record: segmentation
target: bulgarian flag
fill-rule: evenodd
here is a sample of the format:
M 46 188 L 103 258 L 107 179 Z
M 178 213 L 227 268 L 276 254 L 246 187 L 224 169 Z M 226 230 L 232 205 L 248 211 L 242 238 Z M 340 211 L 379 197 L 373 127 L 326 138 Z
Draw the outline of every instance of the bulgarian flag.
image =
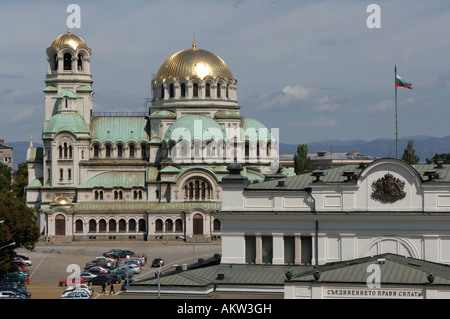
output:
M 404 87 L 408 89 L 413 89 L 412 87 L 412 83 L 409 83 L 400 77 L 401 76 L 396 75 L 396 86 L 399 87 Z

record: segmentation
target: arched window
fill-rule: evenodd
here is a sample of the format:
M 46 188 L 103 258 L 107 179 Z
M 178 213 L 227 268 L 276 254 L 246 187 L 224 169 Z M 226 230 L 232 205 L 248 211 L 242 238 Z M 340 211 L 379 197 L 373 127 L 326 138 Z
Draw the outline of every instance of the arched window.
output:
M 211 86 L 208 82 L 206 85 L 205 95 L 207 98 L 211 97 Z
M 109 220 L 108 225 L 109 232 L 116 232 L 116 221 L 114 219 L 110 219 L 112 220 Z
M 99 156 L 99 147 L 98 145 L 94 145 L 94 158 L 98 158 Z
M 78 232 L 83 232 L 83 221 L 81 220 L 76 220 L 75 225 L 75 231 Z
M 89 232 L 96 232 L 97 224 L 95 220 L 93 219 L 92 218 L 89 222 Z
M 185 98 L 186 96 L 186 87 L 185 83 L 182 83 L 180 87 L 181 89 L 181 98 Z
M 123 154 L 123 149 L 122 145 L 118 145 L 117 150 L 117 157 L 122 158 Z
M 165 89 L 163 84 L 161 87 L 161 99 L 164 99 L 165 95 Z
M 99 232 L 106 232 L 107 228 L 106 230 L 106 221 L 103 219 L 102 218 L 99 222 Z
M 163 230 L 163 223 L 161 219 L 157 219 L 155 222 L 155 232 L 162 232 Z
M 173 221 L 169 219 L 168 218 L 165 222 L 165 227 L 166 225 L 165 230 L 167 232 L 173 232 Z
M 216 219 L 213 222 L 213 231 L 220 231 L 221 229 L 221 224 L 220 220 Z
M 220 98 L 221 96 L 221 86 L 219 83 L 217 86 L 217 98 Z
M 64 54 L 63 60 L 64 66 L 64 70 L 72 70 L 72 55 L 69 53 L 65 53 L 67 54 Z
M 99 192 L 97 191 L 94 192 L 95 198 L 95 200 L 98 200 L 99 198 Z
M 68 180 L 71 180 L 72 174 L 72 173 L 71 169 L 68 169 Z
M 107 157 L 111 157 L 111 147 L 110 145 L 106 145 L 106 152 L 105 156 Z
M 129 156 L 130 158 L 134 158 L 135 156 L 135 147 L 134 145 L 130 145 L 129 150 Z
M 193 88 L 193 97 L 198 97 L 198 92 L 199 94 L 198 89 L 198 84 L 196 83 L 194 83 Z
M 64 143 L 64 158 L 67 158 L 68 156 L 68 148 L 67 143 Z
M 63 180 L 64 172 L 63 174 L 63 169 L 60 169 L 60 180 Z
M 146 149 L 146 144 L 141 144 L 141 158 L 146 159 L 146 152 L 147 154 Z
M 78 70 L 81 71 L 82 71 L 83 67 L 82 62 L 83 59 L 80 53 L 78 56 Z
M 183 230 L 183 223 L 181 219 L 177 219 L 175 222 L 175 231 L 178 232 L 182 232 Z
M 63 148 L 61 144 L 59 147 L 59 159 L 62 159 L 63 157 Z
M 169 89 L 169 97 L 172 98 L 174 97 L 174 85 L 172 84 L 170 84 Z
M 145 232 L 146 230 L 146 223 L 144 219 L 140 219 L 138 223 L 139 231 L 141 232 Z
M 129 230 L 129 232 L 135 232 L 136 230 L 136 221 L 134 219 L 130 219 L 132 220 L 129 220 L 129 226 L 128 224 Z
M 211 185 L 210 184 L 207 180 L 200 178 L 192 178 L 186 182 L 183 188 L 184 190 L 185 200 L 207 200 L 211 199 L 212 189 Z
M 120 219 L 119 222 L 119 232 L 126 232 L 126 221 L 124 219 Z

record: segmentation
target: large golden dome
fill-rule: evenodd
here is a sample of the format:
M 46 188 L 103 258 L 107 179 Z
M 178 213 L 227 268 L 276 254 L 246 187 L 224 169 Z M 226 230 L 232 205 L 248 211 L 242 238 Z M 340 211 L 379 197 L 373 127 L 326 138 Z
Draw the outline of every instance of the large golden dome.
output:
M 216 81 L 221 78 L 226 81 L 231 80 L 235 83 L 235 79 L 231 71 L 225 62 L 218 56 L 208 51 L 196 48 L 195 41 L 191 49 L 188 49 L 177 52 L 166 60 L 159 69 L 153 81 L 172 79 L 176 81 L 180 78 L 184 78 L 188 81 L 193 78 L 198 78 L 202 80 L 206 78 L 210 78 Z
M 70 28 L 67 33 L 59 36 L 55 39 L 51 45 L 47 50 L 54 48 L 58 51 L 64 48 L 70 48 L 76 51 L 81 48 L 88 50 L 90 54 L 92 53 L 90 48 L 89 48 L 84 40 L 80 37 L 71 33 Z

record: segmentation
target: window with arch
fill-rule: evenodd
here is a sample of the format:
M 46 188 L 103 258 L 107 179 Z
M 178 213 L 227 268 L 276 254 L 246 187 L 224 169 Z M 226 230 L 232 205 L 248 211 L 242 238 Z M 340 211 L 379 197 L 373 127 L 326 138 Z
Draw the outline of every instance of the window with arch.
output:
M 165 222 L 165 231 L 168 232 L 173 232 L 173 221 L 171 219 L 167 219 Z
M 128 226 L 129 232 L 135 232 L 136 230 L 136 221 L 134 219 L 130 219 L 132 220 L 129 220 Z
M 99 232 L 106 232 L 107 230 L 107 225 L 106 220 L 102 219 L 99 222 Z
M 126 223 L 125 219 L 120 219 L 119 222 L 119 232 L 126 232 Z
M 63 180 L 64 175 L 63 170 L 64 169 L 60 169 L 60 180 Z
M 123 147 L 120 143 L 117 147 L 117 156 L 118 158 L 122 158 L 123 156 Z
M 71 180 L 72 178 L 72 170 L 70 169 L 68 169 L 68 180 Z
M 221 231 L 221 224 L 220 220 L 216 219 L 214 219 L 213 224 L 213 231 Z
M 205 97 L 210 98 L 211 96 L 211 86 L 208 82 L 205 87 Z
M 79 54 L 78 57 L 78 62 L 77 60 L 78 66 L 78 70 L 81 71 L 83 70 L 83 58 L 81 54 Z
M 140 219 L 138 222 L 138 227 L 140 232 L 145 232 L 146 230 L 146 223 L 144 219 Z
M 175 222 L 175 231 L 178 232 L 182 232 L 183 230 L 183 223 L 181 219 L 177 219 Z
M 117 200 L 123 200 L 123 191 L 121 190 L 115 190 L 114 193 L 114 199 Z
M 221 96 L 221 84 L 218 84 L 217 87 L 217 98 L 220 98 Z
M 69 53 L 65 53 L 63 57 L 63 60 L 64 70 L 72 70 L 72 55 Z
M 193 86 L 193 97 L 198 97 L 199 95 L 199 88 L 197 83 L 194 83 Z
M 165 89 L 163 84 L 161 87 L 161 99 L 164 99 L 165 97 Z
M 161 219 L 157 219 L 155 222 L 155 232 L 163 232 L 163 221 Z
M 100 153 L 99 150 L 99 145 L 95 144 L 97 145 L 94 145 L 94 158 L 98 158 Z
M 135 156 L 135 147 L 132 143 L 129 147 L 129 156 L 130 158 L 134 158 Z
M 110 156 L 111 158 L 111 145 L 107 144 L 109 145 L 106 145 L 105 150 L 105 156 L 109 158 Z
M 94 194 L 95 200 L 103 200 L 103 192 L 101 189 L 100 191 L 96 190 L 95 192 L 94 190 Z
M 90 219 L 92 220 L 89 220 L 89 227 L 88 225 L 89 232 L 96 232 L 97 226 L 97 224 L 95 220 L 94 219 Z
M 114 219 L 110 219 L 112 220 L 109 220 L 108 225 L 109 232 L 116 232 L 116 221 Z
M 170 98 L 174 98 L 174 84 L 170 84 L 169 89 L 169 96 Z
M 147 155 L 146 146 L 146 144 L 141 144 L 141 157 L 142 159 L 146 159 Z
M 136 200 L 142 200 L 142 190 L 134 190 L 133 193 L 133 198 Z
M 212 198 L 212 188 L 210 184 L 206 179 L 198 178 L 191 178 L 185 183 L 183 188 L 184 190 L 184 200 L 208 200 Z
M 183 83 L 180 85 L 181 93 L 180 91 L 181 95 L 181 98 L 185 98 L 186 96 L 186 85 L 187 84 Z
M 78 232 L 83 232 L 83 221 L 78 219 L 77 221 L 76 219 L 75 226 L 75 231 Z

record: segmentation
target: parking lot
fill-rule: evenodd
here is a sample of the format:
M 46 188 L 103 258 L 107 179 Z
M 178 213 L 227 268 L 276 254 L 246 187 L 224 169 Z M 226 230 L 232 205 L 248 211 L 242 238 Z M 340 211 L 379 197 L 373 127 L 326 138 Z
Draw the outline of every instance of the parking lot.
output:
M 114 248 L 131 250 L 138 254 L 145 254 L 148 258 L 148 262 L 143 268 L 141 273 L 134 275 L 133 279 L 136 280 L 153 277 L 155 268 L 151 268 L 151 261 L 155 258 L 163 258 L 165 262 L 161 272 L 172 269 L 175 265 L 190 264 L 194 260 L 192 243 L 176 242 L 154 242 L 133 241 L 129 242 L 76 242 L 68 244 L 51 244 L 39 243 L 32 252 L 25 250 L 20 250 L 16 252 L 29 257 L 33 264 L 26 267 L 29 271 L 30 275 L 27 291 L 32 293 L 32 299 L 58 299 L 66 288 L 58 285 L 59 281 L 66 279 L 73 273 L 73 268 L 79 266 L 80 271 L 83 271 L 86 263 Z M 208 258 L 221 251 L 220 241 L 210 243 L 196 243 L 195 248 L 195 261 L 199 258 Z M 106 288 L 107 294 L 101 294 L 102 286 L 92 286 L 94 290 L 93 299 L 120 298 L 121 292 L 121 284 L 114 284 L 116 294 L 110 295 L 110 287 Z

